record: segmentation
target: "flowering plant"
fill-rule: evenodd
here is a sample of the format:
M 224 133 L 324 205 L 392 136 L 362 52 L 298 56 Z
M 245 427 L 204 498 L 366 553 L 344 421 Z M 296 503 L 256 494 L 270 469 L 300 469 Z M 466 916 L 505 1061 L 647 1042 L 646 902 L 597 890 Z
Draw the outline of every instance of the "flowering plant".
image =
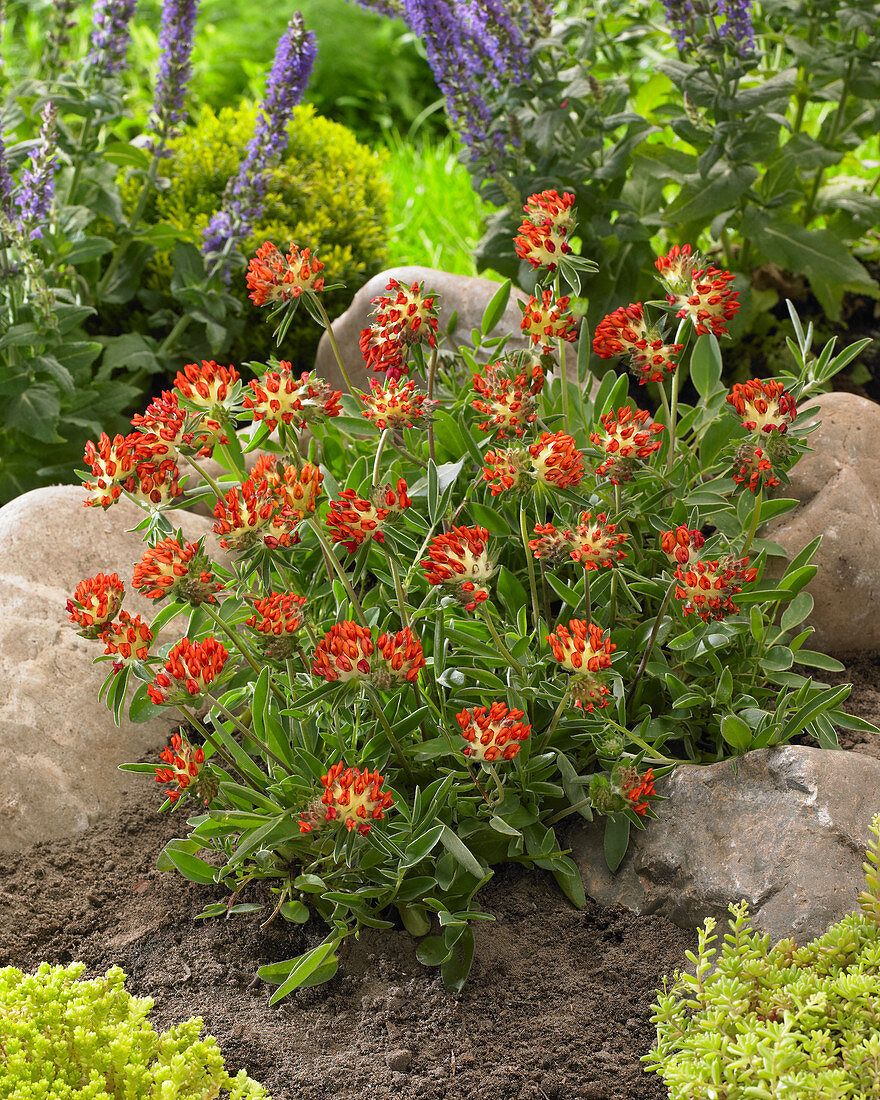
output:
M 280 986 L 272 999 L 333 976 L 345 938 L 363 926 L 389 927 L 392 910 L 419 942 L 418 957 L 458 990 L 474 958 L 473 922 L 491 920 L 473 900 L 496 864 L 510 860 L 549 870 L 575 905 L 584 902 L 582 880 L 556 828 L 572 816 L 606 818 L 606 860 L 616 869 L 632 828 L 648 827 L 656 780 L 681 761 L 713 761 L 806 734 L 827 747 L 837 744 L 833 724 L 866 728 L 840 708 L 850 687 L 830 687 L 792 668 L 840 669 L 842 665 L 806 647 L 817 539 L 771 577 L 766 563 L 784 552 L 761 534 L 761 525 L 796 504 L 770 495 L 807 445 L 796 405 L 847 363 L 853 350 L 813 358 L 795 315 L 797 365 L 787 376 L 722 389 L 720 341 L 738 302 L 728 277 L 684 245 L 656 261 L 666 299 L 618 307 L 595 332 L 594 349 L 629 366 L 640 405 L 630 397 L 627 371 L 590 384 L 584 336 L 571 363 L 575 325 L 556 270 L 543 263 L 544 287 L 524 306 L 521 333 L 493 335 L 511 288 L 503 284 L 487 308 L 473 348 L 452 348 L 437 324 L 435 297 L 427 287 L 390 285 L 362 339 L 368 388 L 334 392 L 317 377 L 276 361 L 246 387 L 233 367 L 193 363 L 126 437 L 104 438 L 87 450 L 87 505 L 109 507 L 123 494 L 143 506 L 146 549 L 134 586 L 162 606 L 150 625 L 122 616 L 123 582 L 114 573 L 84 580 L 70 601 L 69 614 L 84 635 L 106 643 L 108 702 L 120 715 L 129 682 L 140 681 L 130 707 L 135 721 L 174 705 L 185 721 L 158 765 L 125 765 L 155 775 L 172 809 L 187 808 L 189 836 L 169 842 L 160 860 L 193 881 L 227 887 L 228 901 L 210 900 L 203 917 L 254 911 L 271 899 L 266 921 L 323 918 L 330 930 L 318 946 L 259 972 Z M 304 306 L 320 317 L 317 272 L 265 262 L 282 254 L 264 247 L 250 265 L 250 285 L 274 313 Z M 216 541 L 188 543 L 170 525 L 175 509 L 199 500 L 212 504 Z M 549 211 L 527 241 L 568 234 Z M 681 367 L 688 359 L 696 399 L 681 400 Z M 210 451 L 225 472 L 213 478 L 201 463 Z M 157 645 L 159 631 L 171 628 L 175 641 Z

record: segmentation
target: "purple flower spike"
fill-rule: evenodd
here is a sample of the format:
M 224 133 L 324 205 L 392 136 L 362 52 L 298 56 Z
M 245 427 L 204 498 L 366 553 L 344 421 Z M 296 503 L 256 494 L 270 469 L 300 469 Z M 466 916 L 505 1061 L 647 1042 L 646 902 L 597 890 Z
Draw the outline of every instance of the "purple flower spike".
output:
M 127 53 L 130 36 L 130 24 L 136 8 L 138 0 L 95 0 L 92 11 L 92 27 L 90 36 L 87 63 L 97 71 L 100 76 L 115 76 L 127 67 Z
M 55 191 L 55 170 L 57 165 L 56 146 L 56 122 L 57 110 L 51 102 L 47 102 L 41 114 L 42 120 L 38 142 L 30 154 L 29 160 L 22 172 L 19 188 L 14 200 L 19 211 L 17 223 L 18 232 L 32 240 L 42 238 L 44 228 L 39 223 L 48 218 Z
M 160 56 L 155 95 L 154 110 L 156 118 L 155 130 L 161 146 L 171 136 L 176 126 L 183 118 L 186 88 L 192 74 L 191 59 L 195 24 L 200 0 L 165 0 L 162 12 L 159 38 Z
M 741 54 L 746 55 L 755 51 L 755 40 L 751 14 L 752 6 L 752 0 L 718 0 L 718 14 L 726 16 L 726 21 L 720 30 L 723 35 L 733 40 L 737 45 Z
M 204 231 L 202 251 L 206 256 L 221 254 L 246 238 L 262 213 L 267 184 L 267 169 L 284 155 L 288 142 L 288 128 L 294 107 L 301 101 L 309 81 L 317 54 L 317 45 L 314 32 L 306 31 L 302 15 L 296 12 L 278 43 L 263 102 L 258 115 L 254 133 L 237 173 L 228 183 L 223 203 Z M 223 274 L 228 278 L 228 268 Z

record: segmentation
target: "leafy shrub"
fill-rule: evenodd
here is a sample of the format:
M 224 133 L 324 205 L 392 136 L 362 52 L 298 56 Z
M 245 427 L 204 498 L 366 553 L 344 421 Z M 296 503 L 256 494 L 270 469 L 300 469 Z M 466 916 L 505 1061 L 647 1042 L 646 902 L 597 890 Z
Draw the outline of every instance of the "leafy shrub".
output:
M 332 317 L 345 309 L 359 286 L 384 265 L 388 236 L 388 210 L 390 193 L 383 174 L 384 156 L 360 144 L 346 127 L 317 115 L 311 105 L 296 106 L 289 129 L 289 143 L 281 162 L 270 170 L 264 213 L 245 244 L 250 253 L 267 239 L 284 242 L 321 241 L 320 259 L 345 288 L 328 293 L 324 303 Z M 203 230 L 219 206 L 228 179 L 234 174 L 254 131 L 256 108 L 223 108 L 216 113 L 205 106 L 194 125 L 171 143 L 167 186 L 153 193 L 151 219 L 174 226 L 182 238 L 200 244 Z M 233 362 L 268 358 L 273 348 L 270 331 L 257 323 L 256 310 L 241 279 L 236 281 L 231 292 L 242 304 L 241 316 L 228 324 L 233 337 L 225 353 Z M 293 360 L 307 366 L 313 358 L 320 332 L 303 311 L 289 329 L 287 350 Z M 166 301 L 173 268 L 173 253 L 161 252 L 147 269 L 147 287 L 156 293 L 145 296 L 152 309 Z M 128 207 L 135 204 L 141 183 L 136 178 L 122 186 Z
M 670 1100 L 689 1100 L 697 1095 L 729 1100 L 747 1097 L 801 1100 L 812 1098 L 863 1100 L 880 1095 L 880 1035 L 877 1006 L 880 995 L 880 884 L 876 872 L 880 856 L 880 813 L 871 825 L 875 838 L 868 848 L 867 891 L 859 897 L 860 908 L 803 948 L 786 938 L 770 949 L 768 936 L 752 932 L 746 902 L 730 906 L 732 917 L 719 954 L 714 918 L 705 919 L 696 954 L 687 952 L 696 973 L 675 973 L 673 988 L 659 995 L 652 1020 L 657 1026 L 657 1046 L 643 1058 L 650 1072 L 660 1073 L 668 1087 Z
M 149 998 L 135 998 L 124 989 L 125 974 L 115 966 L 103 977 L 83 982 L 84 964 L 76 963 L 63 967 L 42 963 L 34 975 L 26 975 L 12 966 L 0 969 L 0 1100 L 147 1100 L 160 1096 L 173 1096 L 179 1100 L 211 1100 L 228 1091 L 229 1100 L 269 1100 L 264 1088 L 242 1071 L 230 1078 L 214 1037 L 201 1038 L 202 1020 L 196 1017 L 159 1035 L 147 1019 L 153 1003 Z

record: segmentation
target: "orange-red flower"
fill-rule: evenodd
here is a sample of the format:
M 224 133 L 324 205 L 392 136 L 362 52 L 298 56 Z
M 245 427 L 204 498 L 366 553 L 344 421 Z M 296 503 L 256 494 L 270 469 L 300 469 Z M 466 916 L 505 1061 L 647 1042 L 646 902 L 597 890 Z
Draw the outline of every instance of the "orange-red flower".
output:
M 495 572 L 495 567 L 490 561 L 488 555 L 488 531 L 480 527 L 462 527 L 452 527 L 450 532 L 437 535 L 432 539 L 428 551 L 428 560 L 421 562 L 427 581 L 432 585 L 443 585 L 450 589 L 467 610 L 474 611 L 478 603 L 487 600 L 489 594 L 484 585 Z
M 157 507 L 162 507 L 182 495 L 182 489 L 179 482 L 180 471 L 175 461 L 169 458 L 158 463 L 150 462 L 140 463 L 132 474 L 121 485 L 129 495 L 149 502 Z
M 552 352 L 554 340 L 574 341 L 577 337 L 574 319 L 568 310 L 570 299 L 567 295 L 554 300 L 552 290 L 543 290 L 540 297 L 532 296 L 525 307 L 521 327 L 522 332 L 529 338 L 532 344 L 540 345 L 545 352 Z
M 66 605 L 70 621 L 78 625 L 87 637 L 98 638 L 101 628 L 112 621 L 122 604 L 125 591 L 124 584 L 116 573 L 108 574 L 99 573 L 95 576 L 80 581 L 74 592 L 73 598 L 68 600 Z
M 667 300 L 677 310 L 676 317 L 690 319 L 697 334 L 712 333 L 716 336 L 727 335 L 726 322 L 733 318 L 739 310 L 738 292 L 731 290 L 728 285 L 735 277 L 732 273 L 711 266 L 701 267 L 704 262 L 699 253 L 694 254 L 688 244 L 682 247 L 675 246 L 667 255 L 656 260 L 655 265 L 667 292 Z
M 178 372 L 173 382 L 179 394 L 199 408 L 210 409 L 226 406 L 231 402 L 233 395 L 233 388 L 240 379 L 240 374 L 232 367 L 219 366 L 216 362 L 203 360 L 200 364 L 186 364 L 182 372 Z
M 629 368 L 643 386 L 648 381 L 661 382 L 679 366 L 673 357 L 679 355 L 683 349 L 682 344 L 666 344 L 658 332 L 648 327 L 645 321 L 642 303 L 635 303 L 620 308 L 608 315 L 597 325 L 593 342 L 593 350 L 600 358 L 609 359 L 619 355 L 629 355 Z
M 331 767 L 321 781 L 325 789 L 320 801 L 326 808 L 323 820 L 343 823 L 349 832 L 355 829 L 364 836 L 369 832 L 373 821 L 384 819 L 386 810 L 394 804 L 390 792 L 381 790 L 385 779 L 377 772 L 361 771 L 357 768 L 346 768 L 341 761 Z M 300 832 L 304 834 L 311 832 L 319 822 L 313 819 L 318 815 L 304 813 L 299 824 Z
M 755 568 L 747 568 L 749 558 L 740 560 L 728 559 L 722 562 L 716 561 L 705 562 L 700 560 L 678 568 L 674 575 L 678 583 L 675 590 L 675 597 L 683 602 L 683 615 L 697 614 L 704 622 L 723 619 L 726 614 L 735 613 L 740 609 L 733 601 L 733 597 L 742 591 L 742 584 L 752 582 L 758 574 Z
M 786 392 L 782 383 L 772 380 L 754 379 L 748 382 L 735 384 L 726 399 L 741 419 L 743 427 L 752 433 L 786 433 L 790 424 L 794 422 L 797 414 L 795 401 L 791 394 Z
M 384 537 L 381 526 L 391 513 L 390 509 L 380 507 L 375 503 L 358 496 L 354 490 L 350 489 L 342 491 L 340 499 L 332 502 L 327 518 L 327 524 L 332 541 L 343 544 L 351 554 L 369 537 L 383 545 Z M 403 481 L 403 508 L 408 506 L 412 503 L 406 495 L 406 485 Z M 397 499 L 389 485 L 392 497 Z
M 377 307 L 374 311 L 374 327 L 383 328 L 406 345 L 424 343 L 433 348 L 437 343 L 438 317 L 435 304 L 436 296 L 431 292 L 425 292 L 423 282 L 415 282 L 408 288 L 395 279 L 391 278 L 385 288 L 387 293 L 373 298 L 370 303 Z
M 680 565 L 687 565 L 699 558 L 699 551 L 704 545 L 706 540 L 699 530 L 689 530 L 686 525 L 681 525 L 671 531 L 664 531 L 660 532 L 661 546 L 664 552 L 672 562 L 676 562 Z
M 402 384 L 397 379 L 388 379 L 383 388 L 376 380 L 371 381 L 371 392 L 358 394 L 365 407 L 361 415 L 375 424 L 380 430 L 391 429 L 398 430 L 409 427 L 424 426 L 430 420 L 435 401 L 427 401 L 427 395 L 415 392 L 415 382 L 410 380 Z
M 324 278 L 320 274 L 325 265 L 310 255 L 310 249 L 301 250 L 291 243 L 289 252 L 286 256 L 271 242 L 267 241 L 258 248 L 255 256 L 250 260 L 246 278 L 247 287 L 251 292 L 249 296 L 256 306 L 260 307 L 268 303 L 272 305 L 299 298 L 306 291 L 317 293 L 324 289 Z
M 97 444 L 92 441 L 87 442 L 84 454 L 84 462 L 90 469 L 94 481 L 84 481 L 83 488 L 90 494 L 84 502 L 85 506 L 108 508 L 121 496 L 125 483 L 134 478 L 139 465 L 157 458 L 161 459 L 172 451 L 170 446 L 156 436 L 135 431 L 127 436 L 116 435 L 112 440 L 102 432 Z M 134 486 L 133 480 L 129 483 Z
M 502 440 L 508 437 L 508 432 L 520 438 L 527 428 L 536 421 L 535 398 L 543 389 L 544 375 L 540 362 L 533 362 L 530 373 L 523 368 L 513 377 L 503 374 L 504 363 L 500 361 L 484 368 L 484 375 L 474 374 L 473 387 L 480 396 L 472 402 L 472 407 L 489 418 L 478 426 L 481 431 L 494 432 L 497 439 Z
M 521 448 L 511 448 L 504 451 L 487 451 L 484 457 L 485 464 L 482 471 L 482 479 L 488 483 L 491 495 L 496 496 L 506 491 L 525 491 L 532 483 L 526 469 L 527 454 Z
M 657 437 L 663 430 L 663 425 L 650 420 L 650 414 L 643 410 L 633 410 L 629 407 L 620 407 L 616 415 L 611 411 L 600 416 L 603 432 L 594 432 L 589 436 L 592 443 L 604 451 L 607 457 L 596 471 L 598 476 L 607 477 L 614 483 L 624 482 L 632 477 L 636 458 L 647 458 L 661 447 L 661 440 Z
M 426 667 L 421 641 L 413 635 L 409 628 L 393 633 L 384 633 L 379 636 L 376 645 L 376 664 L 373 677 L 376 686 L 383 690 L 387 690 L 395 683 L 416 682 L 421 668 Z
M 600 567 L 612 567 L 615 562 L 628 556 L 619 547 L 628 537 L 623 533 L 617 532 L 616 525 L 607 523 L 607 514 L 599 513 L 594 520 L 591 513 L 582 512 L 577 528 L 558 531 L 552 523 L 535 525 L 534 533 L 540 537 L 530 541 L 529 546 L 536 558 L 561 558 L 567 556 L 574 561 L 582 563 L 585 570 L 596 570 Z
M 223 583 L 214 579 L 210 562 L 205 554 L 202 541 L 181 543 L 177 537 L 169 537 L 158 542 L 155 547 L 146 551 L 139 563 L 135 565 L 133 575 L 133 587 L 149 599 L 160 600 L 169 595 L 196 605 L 203 602 L 216 603 L 215 593 L 224 588 Z
M 755 494 L 763 487 L 774 487 L 780 484 L 779 479 L 774 475 L 773 466 L 761 447 L 755 447 L 750 443 L 746 443 L 738 449 L 736 457 L 736 468 L 732 479 L 739 484 L 745 484 L 750 491 Z
M 583 454 L 576 448 L 573 437 L 560 431 L 556 433 L 542 433 L 538 441 L 529 446 L 528 451 L 539 484 L 561 488 L 578 485 L 583 477 Z
M 166 767 L 159 766 L 156 770 L 155 781 L 160 784 L 176 784 L 176 788 L 166 792 L 169 800 L 174 804 L 186 790 L 190 793 L 201 794 L 207 804 L 215 792 L 214 785 L 199 780 L 205 760 L 203 748 L 194 746 L 178 732 L 171 737 L 171 745 L 163 750 L 160 756 Z
M 135 659 L 146 661 L 153 638 L 152 631 L 139 615 L 132 617 L 127 611 L 121 611 L 118 623 L 106 624 L 99 635 L 106 646 L 104 654 L 118 657 L 113 665 L 114 671 L 119 671 Z
M 367 367 L 376 374 L 386 372 L 386 384 L 398 381 L 407 370 L 405 345 L 399 335 L 380 325 L 374 324 L 360 332 L 359 345 Z
M 656 794 L 654 783 L 653 769 L 649 768 L 643 775 L 639 775 L 635 768 L 628 768 L 621 771 L 621 781 L 622 793 L 632 804 L 631 808 L 640 816 L 645 816 L 649 805 L 648 799 Z
M 297 378 L 293 376 L 291 362 L 281 361 L 276 369 L 268 369 L 262 379 L 250 381 L 248 385 L 252 393 L 244 399 L 242 407 L 253 410 L 253 421 L 264 421 L 271 430 L 275 429 L 279 421 L 299 429 L 326 417 L 337 417 L 341 411 L 339 401 L 342 391 L 335 391 L 314 373 L 304 372 Z
M 530 196 L 523 208 L 526 218 L 519 228 L 519 234 L 514 240 L 517 255 L 536 269 L 544 266 L 552 273 L 556 271 L 560 257 L 573 251 L 566 240 L 573 227 L 574 220 L 573 216 L 574 196 L 566 191 L 561 198 L 556 190 L 549 190 Z
M 216 443 L 226 444 L 228 440 L 221 423 L 205 414 L 192 414 L 182 408 L 176 391 L 164 391 L 159 398 L 154 398 L 142 415 L 138 414 L 132 417 L 132 426 L 144 432 L 155 436 L 169 445 L 171 455 L 177 451 L 197 454 L 202 457 L 209 457 Z
M 611 655 L 617 646 L 605 637 L 600 627 L 582 620 L 569 620 L 568 629 L 560 623 L 554 633 L 547 636 L 555 658 L 563 669 L 574 674 L 569 690 L 572 701 L 576 707 L 591 711 L 596 707 L 601 708 L 607 707 L 610 701 L 604 697 L 610 693 L 601 676 L 602 671 L 611 667 Z
M 238 487 L 233 487 L 214 507 L 216 520 L 212 530 L 221 537 L 221 547 L 236 550 L 248 550 L 260 541 L 273 548 L 291 546 L 300 540 L 295 528 L 307 514 L 314 512 L 324 476 L 319 469 L 306 462 L 301 468 L 278 463 L 272 456 L 264 455 L 258 460 L 247 480 Z
M 502 702 L 494 702 L 489 709 L 484 706 L 474 707 L 472 711 L 462 710 L 456 717 L 464 739 L 468 744 L 461 752 L 479 762 L 486 761 L 491 762 L 498 759 L 511 760 L 518 754 L 522 743 L 530 736 L 531 724 L 521 722 L 525 715 L 522 710 L 510 709 Z
M 268 596 L 256 599 L 254 605 L 256 613 L 246 620 L 247 625 L 261 634 L 263 651 L 267 657 L 273 660 L 284 660 L 297 652 L 298 644 L 295 636 L 302 627 L 305 620 L 304 610 L 307 597 L 291 593 L 282 593 L 272 591 Z
M 363 681 L 370 677 L 372 669 L 372 656 L 375 648 L 370 629 L 351 621 L 345 621 L 333 625 L 316 648 L 313 660 L 312 673 L 331 682 L 347 683 L 353 681 Z
M 148 693 L 154 704 L 161 705 L 180 697 L 194 696 L 204 693 L 221 674 L 229 656 L 228 652 L 216 638 L 210 636 L 199 642 L 193 643 L 186 637 L 172 647 L 167 657 L 163 670 L 158 673 L 153 683 L 148 685 Z

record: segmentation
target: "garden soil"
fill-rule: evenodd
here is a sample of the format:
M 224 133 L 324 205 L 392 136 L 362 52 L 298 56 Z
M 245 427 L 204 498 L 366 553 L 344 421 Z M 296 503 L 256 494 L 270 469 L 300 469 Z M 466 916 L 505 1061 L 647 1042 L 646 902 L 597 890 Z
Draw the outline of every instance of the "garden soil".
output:
M 271 988 L 253 975 L 258 966 L 293 956 L 322 939 L 319 925 L 294 926 L 276 922 L 260 932 L 260 915 L 194 921 L 209 892 L 154 867 L 163 842 L 182 831 L 180 817 L 156 814 L 157 791 L 145 780 L 124 808 L 74 839 L 41 844 L 0 864 L 0 964 L 31 970 L 44 959 L 52 963 L 85 962 L 90 977 L 118 964 L 127 973 L 129 992 L 154 999 L 153 1022 L 161 1029 L 197 1014 L 220 1043 L 232 1073 L 244 1068 L 278 1100 L 391 1100 L 480 1100 L 663 1100 L 667 1093 L 658 1077 L 645 1074 L 639 1059 L 652 1044 L 651 1005 L 663 977 L 686 964 L 685 954 L 697 937 L 660 917 L 637 917 L 620 908 L 605 909 L 590 900 L 581 912 L 566 903 L 548 873 L 502 868 L 480 896 L 481 906 L 496 919 L 476 926 L 477 952 L 472 974 L 461 996 L 447 994 L 437 974 L 416 962 L 413 943 L 403 931 L 368 931 L 345 952 L 338 975 L 326 985 L 298 992 L 274 1008 L 268 1005 Z M 846 670 L 856 686 L 849 709 L 874 721 L 880 719 L 877 661 L 869 659 Z M 860 733 L 848 736 L 845 746 L 880 758 L 880 744 Z

